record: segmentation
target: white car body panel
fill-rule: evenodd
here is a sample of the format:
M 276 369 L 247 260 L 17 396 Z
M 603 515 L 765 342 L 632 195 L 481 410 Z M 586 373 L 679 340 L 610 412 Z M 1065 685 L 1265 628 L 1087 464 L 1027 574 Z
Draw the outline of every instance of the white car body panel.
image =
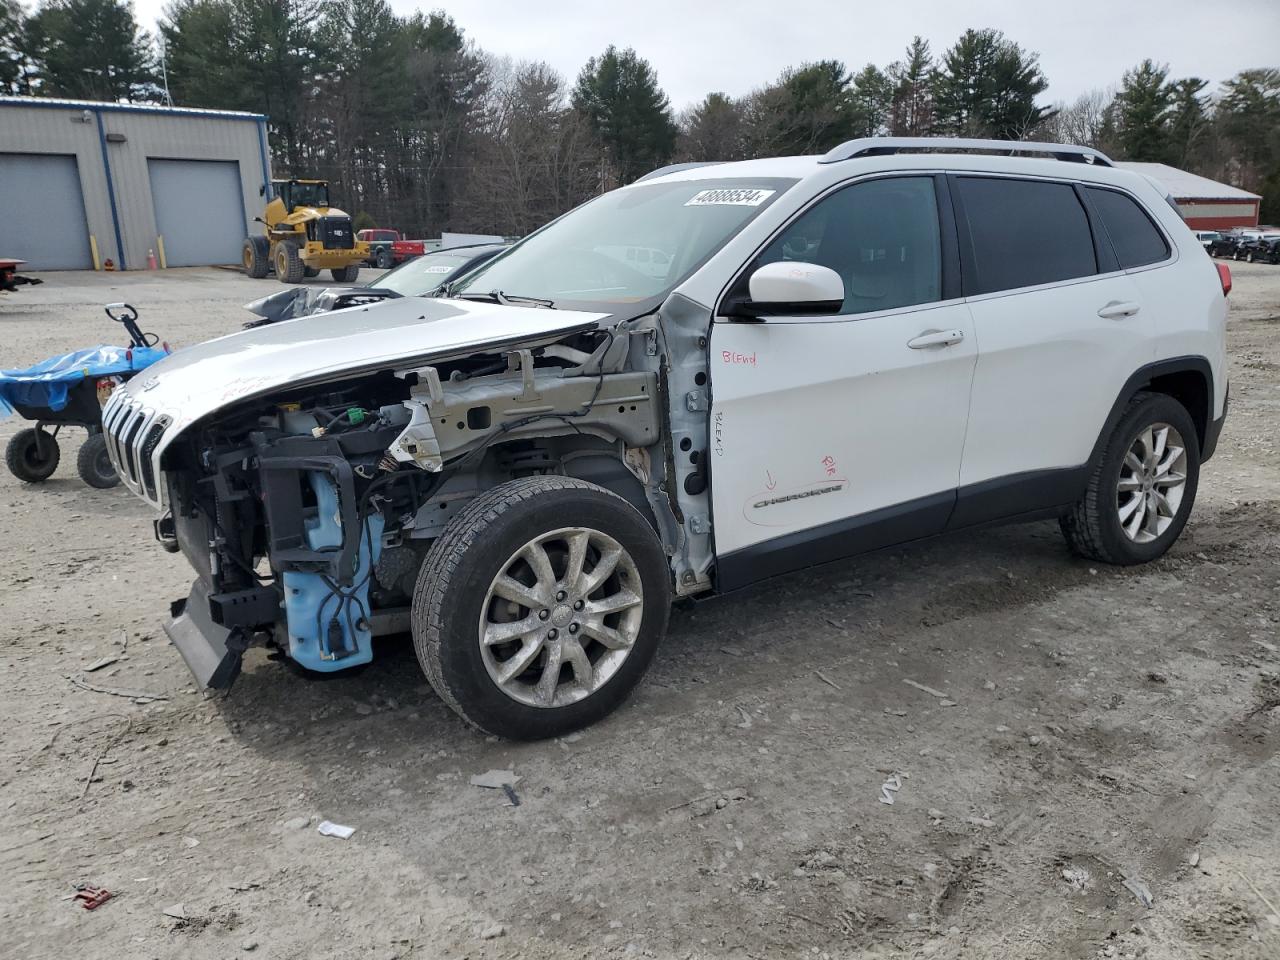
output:
M 402 298 L 371 305 L 257 327 L 179 350 L 121 387 L 121 392 L 175 420 L 165 439 L 172 440 L 185 426 L 235 402 L 285 386 L 291 387 L 371 370 L 410 368 L 421 362 L 473 352 L 494 344 L 554 340 L 570 331 L 593 326 L 605 315 L 491 304 L 454 299 Z
M 1036 470 L 1077 467 L 1087 462 L 1112 405 L 1131 373 L 1154 359 L 1151 314 L 1141 306 L 1134 281 L 1122 272 L 1075 281 L 1002 292 L 970 298 L 979 350 L 959 486 Z M 1127 303 L 1140 307 L 1132 316 L 1107 319 L 1097 313 L 1108 305 Z
M 825 318 L 771 318 L 765 323 L 726 323 L 715 325 L 710 342 L 713 387 L 711 477 L 717 552 L 724 554 L 790 533 L 956 488 L 977 347 L 968 308 L 961 300 L 871 314 Z M 948 346 L 912 349 L 906 343 L 923 332 L 939 330 L 960 330 L 965 338 Z

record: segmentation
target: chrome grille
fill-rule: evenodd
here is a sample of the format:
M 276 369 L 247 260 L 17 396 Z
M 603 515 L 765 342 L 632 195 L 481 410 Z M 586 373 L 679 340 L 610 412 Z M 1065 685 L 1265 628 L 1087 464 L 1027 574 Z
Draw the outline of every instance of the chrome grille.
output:
M 122 481 L 132 492 L 160 508 L 163 504 L 163 490 L 159 482 L 154 457 L 165 430 L 171 421 L 166 417 L 147 407 L 123 390 L 116 390 L 103 413 L 103 428 L 111 461 Z

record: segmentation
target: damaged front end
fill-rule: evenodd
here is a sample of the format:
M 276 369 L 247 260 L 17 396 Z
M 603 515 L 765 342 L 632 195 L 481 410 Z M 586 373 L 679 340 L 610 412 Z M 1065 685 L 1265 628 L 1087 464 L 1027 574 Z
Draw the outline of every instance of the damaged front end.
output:
M 666 481 L 670 452 L 664 443 L 665 377 L 655 343 L 656 319 L 652 316 L 602 329 L 579 330 L 549 343 L 508 344 L 459 358 L 393 368 L 238 402 L 190 425 L 164 450 L 158 471 L 168 512 L 157 524 L 157 535 L 169 548 L 183 552 L 198 574 L 190 595 L 175 605 L 166 631 L 203 687 L 229 687 L 250 644 L 267 643 L 310 671 L 330 672 L 370 661 L 373 636 L 408 631 L 412 598 L 423 559 L 432 542 L 472 496 L 510 479 L 537 474 L 561 474 L 597 482 L 622 495 L 652 521 L 673 554 L 680 538 L 679 506 Z M 705 583 L 710 550 L 697 578 Z

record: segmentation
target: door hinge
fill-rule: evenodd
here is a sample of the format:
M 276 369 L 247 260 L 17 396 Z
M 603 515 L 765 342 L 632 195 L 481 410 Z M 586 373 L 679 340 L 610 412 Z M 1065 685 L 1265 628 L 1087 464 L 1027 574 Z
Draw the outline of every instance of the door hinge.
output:
M 686 393 L 686 407 L 689 412 L 704 412 L 709 409 L 707 396 L 704 390 L 693 390 Z

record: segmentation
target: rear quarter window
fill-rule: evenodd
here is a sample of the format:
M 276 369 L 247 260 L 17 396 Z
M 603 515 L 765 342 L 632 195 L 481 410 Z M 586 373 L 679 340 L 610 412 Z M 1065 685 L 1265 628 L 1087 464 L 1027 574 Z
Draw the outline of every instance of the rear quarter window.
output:
M 1072 185 L 1041 181 L 961 176 L 954 181 L 967 219 L 973 258 L 966 284 L 969 293 L 982 294 L 1096 275 L 1097 261 L 1088 216 Z
M 1168 258 L 1170 249 L 1163 236 L 1137 201 L 1125 194 L 1116 191 L 1088 186 L 1087 193 L 1110 239 L 1121 268 L 1133 268 L 1160 262 Z

